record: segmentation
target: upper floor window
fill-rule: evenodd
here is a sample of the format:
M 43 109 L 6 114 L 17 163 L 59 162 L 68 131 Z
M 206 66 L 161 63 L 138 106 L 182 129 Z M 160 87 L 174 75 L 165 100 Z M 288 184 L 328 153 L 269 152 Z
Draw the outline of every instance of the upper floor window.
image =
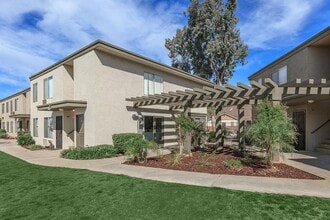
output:
M 38 100 L 38 83 L 34 83 L 33 86 L 32 90 L 33 94 L 33 102 L 37 102 Z
M 286 83 L 287 83 L 287 66 L 283 66 L 285 67 L 280 68 L 278 72 L 279 74 L 279 81 L 278 81 L 280 85 Z
M 287 66 L 285 66 L 279 69 L 271 75 L 272 80 L 276 83 L 280 85 L 286 83 L 287 83 Z
M 144 94 L 147 95 L 159 94 L 163 92 L 163 78 L 157 75 L 149 73 L 144 73 Z
M 10 101 L 10 112 L 13 112 L 13 101 Z
M 19 109 L 19 100 L 17 97 L 14 102 L 14 111 L 18 111 Z
M 54 98 L 53 97 L 53 77 L 51 76 L 45 79 L 44 80 L 44 99 Z
M 9 111 L 9 105 L 7 101 L 6 103 L 6 113 L 10 112 Z
M 2 107 L 2 113 L 5 113 L 5 104 L 3 102 Z

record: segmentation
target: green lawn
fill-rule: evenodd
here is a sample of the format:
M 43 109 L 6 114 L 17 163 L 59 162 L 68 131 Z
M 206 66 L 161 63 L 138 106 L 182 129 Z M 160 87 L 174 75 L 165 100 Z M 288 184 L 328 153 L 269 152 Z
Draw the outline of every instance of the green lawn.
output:
M 330 199 L 254 193 L 228 190 L 224 189 L 199 187 L 144 180 L 118 175 L 114 175 L 82 170 L 44 167 L 30 164 L 0 152 L 0 219 L 116 219 L 330 219 Z

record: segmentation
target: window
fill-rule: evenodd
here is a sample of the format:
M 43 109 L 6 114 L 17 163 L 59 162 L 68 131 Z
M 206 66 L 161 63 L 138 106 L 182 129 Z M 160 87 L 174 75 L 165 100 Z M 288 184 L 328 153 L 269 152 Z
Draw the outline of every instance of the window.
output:
M 258 78 L 260 79 L 257 79 L 257 82 L 260 84 L 262 84 L 262 78 Z
M 52 119 L 51 117 L 47 117 L 45 118 L 44 119 L 44 137 L 47 138 L 52 138 L 53 135 L 52 134 L 53 129 L 52 126 Z
M 2 107 L 2 113 L 5 113 L 5 104 L 3 102 Z
M 11 121 L 10 124 L 10 132 L 13 133 L 13 121 Z
M 278 77 L 278 82 L 280 85 L 286 83 L 287 83 L 287 66 L 283 66 L 285 67 L 280 68 L 278 72 L 279 76 Z
M 7 127 L 6 125 L 6 131 L 9 132 L 9 122 L 6 123 Z
M 19 98 L 15 99 L 14 104 L 14 111 L 18 111 L 19 109 L 19 99 L 17 99 Z
M 276 72 L 275 72 L 272 74 L 271 75 L 272 80 L 276 83 L 280 85 L 286 83 L 287 83 L 287 66 L 285 66 L 281 68 Z
M 44 80 L 44 99 L 49 99 L 53 97 L 53 77 L 52 76 L 45 79 Z
M 273 81 L 278 84 L 278 72 L 274 72 L 272 75 L 271 73 L 271 77 L 272 81 Z
M 34 137 L 38 137 L 38 118 L 33 118 L 33 135 Z
M 10 112 L 13 112 L 13 101 L 10 101 Z
M 163 92 L 163 78 L 157 75 L 149 73 L 144 73 L 144 94 L 147 95 L 159 94 Z
M 3 122 L 2 125 L 2 129 L 5 129 L 5 122 Z
M 6 113 L 10 112 L 9 111 L 9 105 L 7 101 L 6 103 Z
M 33 102 L 37 102 L 38 100 L 38 83 L 34 83 L 33 86 Z

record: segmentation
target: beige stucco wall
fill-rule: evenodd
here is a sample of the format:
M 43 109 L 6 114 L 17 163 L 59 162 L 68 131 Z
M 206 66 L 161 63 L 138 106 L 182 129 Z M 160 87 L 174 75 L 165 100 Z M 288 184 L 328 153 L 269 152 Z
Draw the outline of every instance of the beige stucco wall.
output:
M 315 101 L 315 103 L 309 104 L 302 104 L 290 106 L 288 113 L 291 118 L 294 111 L 306 111 L 306 150 L 312 151 L 328 138 L 330 138 L 330 125 L 329 123 L 325 126 L 321 128 L 313 134 L 311 133 L 323 123 L 329 119 L 330 119 L 329 108 L 330 110 L 330 100 L 319 101 Z
M 53 98 L 45 100 L 49 103 L 65 100 L 73 100 L 73 75 L 72 66 L 63 65 L 55 69 L 40 77 L 34 79 L 30 81 L 31 93 L 30 104 L 31 102 L 31 114 L 30 118 L 31 124 L 31 134 L 33 135 L 33 118 L 38 118 L 38 137 L 32 136 L 35 140 L 37 144 L 44 145 L 49 145 L 48 139 L 54 144 L 56 143 L 55 126 L 55 116 L 63 116 L 63 122 L 67 122 L 64 128 L 64 132 L 62 133 L 63 143 L 64 146 L 73 146 L 73 137 L 67 134 L 72 131 L 74 122 L 70 112 L 64 111 L 50 112 L 52 111 L 39 111 L 36 107 L 43 104 L 44 96 L 43 92 L 44 88 L 44 79 L 45 79 L 51 76 L 53 77 Z M 52 117 L 53 121 L 53 138 L 44 138 L 44 117 Z M 38 98 L 37 102 L 33 102 L 33 84 L 38 82 Z
M 298 78 L 302 79 L 302 81 L 313 79 L 317 82 L 322 78 L 329 80 L 330 64 L 329 60 L 330 54 L 330 47 L 316 47 L 310 46 L 299 51 L 293 55 L 279 62 L 277 62 L 272 65 L 250 79 L 257 80 L 261 77 L 262 79 L 271 78 L 271 74 L 278 70 L 280 68 L 286 65 L 287 69 L 288 82 L 294 81 Z M 315 149 L 321 143 L 326 139 L 330 137 L 330 126 L 329 124 L 313 134 L 310 133 L 324 122 L 330 118 L 329 107 L 329 101 L 321 101 L 316 98 L 318 97 L 306 97 L 305 99 L 301 99 L 300 104 L 294 98 L 286 103 L 289 107 L 289 115 L 292 116 L 292 112 L 302 110 L 306 112 L 306 150 L 311 151 Z M 315 99 L 315 103 L 311 104 L 306 103 L 308 99 Z
M 166 92 L 189 88 L 201 87 L 202 85 L 190 81 L 186 79 L 180 78 L 147 66 L 110 55 L 100 51 L 92 51 L 74 60 L 74 100 L 87 100 L 87 107 L 85 111 L 85 145 L 91 145 L 108 143 L 112 143 L 112 135 L 116 133 L 129 132 L 137 132 L 138 122 L 132 119 L 132 115 L 137 112 L 133 109 L 126 109 L 133 103 L 125 101 L 127 97 L 144 96 L 144 72 L 153 73 L 163 77 L 163 82 L 164 92 Z M 162 107 L 153 106 L 152 109 L 164 109 L 155 113 L 155 110 L 151 111 L 139 109 L 141 115 L 158 116 L 162 116 L 166 118 L 173 118 L 173 115 Z M 174 123 L 169 120 L 165 120 L 164 124 L 167 126 Z M 176 137 L 168 135 L 165 139 L 171 139 Z M 164 132 L 174 132 L 167 128 Z M 204 113 L 207 113 L 205 108 Z
M 133 119 L 132 115 L 137 113 L 143 116 L 159 116 L 164 117 L 164 133 L 165 145 L 172 143 L 176 138 L 175 132 L 174 115 L 167 107 L 161 106 L 154 106 L 146 108 L 135 109 L 131 107 L 132 103 L 125 100 L 126 98 L 140 96 L 144 96 L 144 72 L 156 74 L 163 78 L 163 84 L 164 92 L 179 90 L 183 90 L 189 88 L 202 87 L 203 85 L 188 79 L 176 76 L 146 65 L 100 51 L 93 50 L 85 54 L 74 59 L 70 65 L 63 65 L 39 77 L 33 79 L 30 84 L 32 89 L 34 83 L 38 82 L 38 102 L 34 103 L 31 97 L 31 132 L 33 135 L 33 118 L 38 118 L 38 137 L 34 137 L 37 144 L 46 145 L 49 139 L 54 144 L 56 143 L 55 122 L 55 116 L 63 116 L 63 132 L 62 136 L 64 149 L 77 144 L 77 137 L 76 128 L 75 116 L 79 114 L 84 114 L 84 146 L 92 146 L 100 144 L 112 144 L 112 135 L 116 133 L 133 132 L 139 132 L 138 125 L 138 121 Z M 59 111 L 38 111 L 37 106 L 43 105 L 43 80 L 49 76 L 53 76 L 53 98 L 46 101 L 50 103 L 65 100 L 80 100 L 87 101 L 87 108 Z M 44 117 L 53 117 L 53 138 L 48 139 L 44 138 Z M 193 109 L 192 112 L 205 113 L 207 108 Z
M 329 63 L 330 51 L 330 47 L 308 47 L 291 56 L 286 59 L 276 63 L 263 71 L 262 71 L 250 79 L 257 80 L 260 78 L 264 79 L 267 78 L 271 78 L 271 74 L 277 71 L 282 67 L 287 66 L 287 70 L 288 82 L 293 81 L 299 78 L 303 80 L 313 79 L 318 80 L 322 78 L 329 78 L 330 62 Z
M 18 118 L 10 117 L 11 115 L 28 114 L 30 113 L 30 91 L 28 90 L 29 91 L 24 91 L 8 98 L 2 99 L 0 103 L 0 110 L 1 128 L 5 129 L 10 137 L 16 137 L 18 129 L 17 130 L 18 122 L 18 121 L 22 121 L 22 131 L 29 131 L 29 119 L 27 118 Z M 18 110 L 15 111 L 15 99 L 18 99 Z M 2 104 L 4 104 L 5 106 L 4 113 L 2 113 Z M 6 111 L 6 103 L 8 103 L 8 112 Z M 12 108 L 10 108 L 10 103 L 12 103 Z M 7 122 L 9 123 L 8 129 L 7 126 Z M 5 123 L 5 125 L 3 128 L 3 123 Z

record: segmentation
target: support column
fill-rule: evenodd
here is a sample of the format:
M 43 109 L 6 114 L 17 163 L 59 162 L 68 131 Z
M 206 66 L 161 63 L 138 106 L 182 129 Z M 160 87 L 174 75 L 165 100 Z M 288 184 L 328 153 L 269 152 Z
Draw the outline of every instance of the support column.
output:
M 244 105 L 242 104 L 237 106 L 238 110 L 238 124 L 239 126 L 237 135 L 239 140 L 239 147 L 241 151 L 243 151 L 245 146 L 245 143 L 243 135 L 244 132 L 245 120 L 243 119 L 244 115 Z
M 185 138 L 183 145 L 184 145 L 183 147 L 185 152 L 189 154 L 191 156 L 192 156 L 191 151 L 192 147 L 192 143 L 191 139 L 192 139 L 191 135 L 187 135 Z M 183 113 L 185 116 L 189 116 L 189 112 L 191 112 L 191 110 L 192 102 L 189 100 L 185 102 L 183 106 L 184 110 L 183 108 Z M 182 153 L 181 151 L 180 153 Z
M 184 115 L 188 116 L 188 115 L 191 110 L 192 102 L 190 101 L 186 101 L 183 106 L 184 109 L 183 110 Z
M 222 105 L 220 103 L 219 105 L 215 107 L 215 115 L 216 119 L 215 128 L 215 132 L 216 136 L 217 144 L 221 143 L 221 135 L 222 129 L 220 113 L 222 109 Z

